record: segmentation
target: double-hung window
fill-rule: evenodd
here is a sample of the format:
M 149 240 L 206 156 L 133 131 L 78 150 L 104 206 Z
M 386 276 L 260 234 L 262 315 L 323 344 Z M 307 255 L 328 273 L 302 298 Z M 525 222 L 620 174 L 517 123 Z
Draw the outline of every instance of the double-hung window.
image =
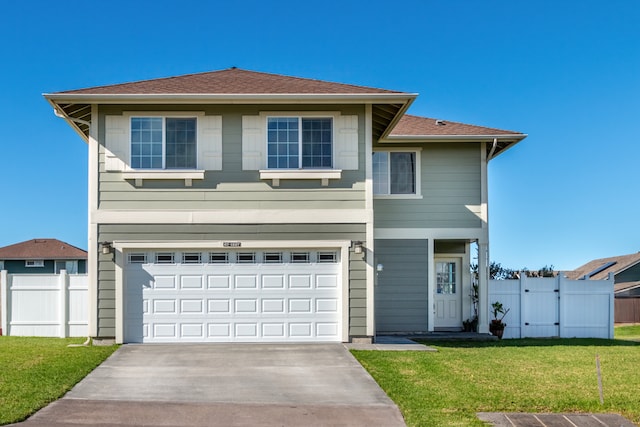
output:
M 374 195 L 419 195 L 419 165 L 418 152 L 414 151 L 378 151 L 373 153 L 373 189 Z
M 272 169 L 325 169 L 333 167 L 333 119 L 325 117 L 267 117 L 267 168 Z
M 132 117 L 130 123 L 131 167 L 135 169 L 195 169 L 197 165 L 197 119 L 192 117 Z

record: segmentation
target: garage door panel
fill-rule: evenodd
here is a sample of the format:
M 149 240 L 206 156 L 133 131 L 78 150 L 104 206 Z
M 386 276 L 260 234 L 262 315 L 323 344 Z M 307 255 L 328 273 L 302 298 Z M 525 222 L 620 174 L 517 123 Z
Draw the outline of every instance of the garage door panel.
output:
M 208 313 L 230 313 L 231 302 L 230 299 L 208 299 Z
M 200 275 L 196 276 L 181 276 L 181 288 L 184 289 L 202 289 L 203 287 L 203 277 Z
M 176 276 L 154 276 L 153 288 L 158 289 L 176 289 Z
M 311 289 L 311 283 L 312 283 L 310 275 L 289 275 L 289 289 Z
M 274 289 L 285 289 L 285 275 L 262 275 L 262 288 L 267 290 Z
M 185 313 L 194 314 L 192 313 L 200 314 L 204 313 L 204 301 L 201 299 L 191 299 L 187 300 L 185 299 L 180 300 L 181 313 Z
M 280 298 L 276 299 L 262 299 L 262 312 L 266 314 L 270 313 L 281 314 L 285 313 L 285 309 L 286 303 L 284 298 Z
M 341 341 L 340 263 L 281 262 L 290 259 L 287 253 L 275 264 L 256 264 L 264 258 L 264 253 L 255 252 L 255 263 L 235 262 L 238 258 L 232 254 L 223 263 L 179 264 L 133 264 L 125 266 L 125 342 L 226 342 Z M 184 260 L 179 251 L 175 252 L 175 260 Z M 148 253 L 146 259 L 155 260 L 154 253 Z M 209 260 L 209 254 L 203 253 L 200 259 Z
M 251 313 L 257 314 L 258 312 L 257 307 L 258 309 L 258 303 L 256 299 L 235 299 L 235 312 L 244 314 Z
M 209 275 L 208 278 L 208 289 L 229 289 L 230 287 L 231 279 L 230 275 Z
M 235 289 L 257 289 L 257 277 L 254 275 L 235 275 Z

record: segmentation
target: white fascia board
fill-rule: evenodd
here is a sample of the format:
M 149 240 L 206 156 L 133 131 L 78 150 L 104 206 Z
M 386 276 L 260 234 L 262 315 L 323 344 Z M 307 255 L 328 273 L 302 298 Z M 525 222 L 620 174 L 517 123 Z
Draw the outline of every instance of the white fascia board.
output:
M 419 94 L 413 93 L 384 93 L 362 94 L 74 94 L 70 93 L 56 94 L 42 94 L 49 102 L 88 103 L 115 104 L 123 103 L 138 104 L 156 104 L 160 103 L 183 104 L 201 103 L 212 104 L 228 104 L 275 103 L 279 104 L 332 103 L 346 104 L 369 103 L 382 103 L 399 102 L 405 104 L 402 114 Z
M 488 230 L 485 228 L 375 228 L 374 233 L 376 239 L 451 239 L 488 240 Z
M 442 142 L 490 142 L 496 139 L 500 141 L 514 141 L 518 142 L 524 139 L 529 135 L 526 134 L 501 134 L 497 135 L 393 135 L 379 141 L 381 143 L 391 143 Z

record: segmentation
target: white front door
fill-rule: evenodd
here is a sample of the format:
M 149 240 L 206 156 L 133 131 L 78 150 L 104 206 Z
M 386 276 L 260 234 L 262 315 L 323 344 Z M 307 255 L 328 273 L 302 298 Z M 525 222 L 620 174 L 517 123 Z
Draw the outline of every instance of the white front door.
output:
M 435 260 L 436 274 L 436 286 L 434 298 L 435 312 L 435 319 L 434 328 L 444 330 L 458 329 L 462 327 L 461 305 L 462 305 L 460 275 L 461 277 L 460 266 L 462 261 L 458 258 L 442 258 Z

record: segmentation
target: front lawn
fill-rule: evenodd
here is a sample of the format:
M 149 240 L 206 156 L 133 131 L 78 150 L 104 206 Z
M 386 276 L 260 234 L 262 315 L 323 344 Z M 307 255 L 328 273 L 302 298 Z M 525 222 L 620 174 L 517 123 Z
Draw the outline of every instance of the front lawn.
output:
M 0 425 L 21 421 L 49 403 L 61 397 L 77 383 L 116 350 L 118 346 L 102 347 L 68 347 L 69 344 L 81 344 L 85 339 L 68 339 L 0 336 Z
M 408 426 L 480 426 L 485 425 L 475 417 L 477 412 L 580 412 L 619 413 L 636 423 L 640 423 L 640 394 L 637 389 L 640 382 L 640 344 L 629 341 L 582 339 L 524 339 L 490 342 L 470 342 L 430 343 L 438 352 L 351 351 L 354 355 L 371 374 L 403 413 Z M 600 406 L 595 363 L 596 354 L 600 356 L 605 404 Z

